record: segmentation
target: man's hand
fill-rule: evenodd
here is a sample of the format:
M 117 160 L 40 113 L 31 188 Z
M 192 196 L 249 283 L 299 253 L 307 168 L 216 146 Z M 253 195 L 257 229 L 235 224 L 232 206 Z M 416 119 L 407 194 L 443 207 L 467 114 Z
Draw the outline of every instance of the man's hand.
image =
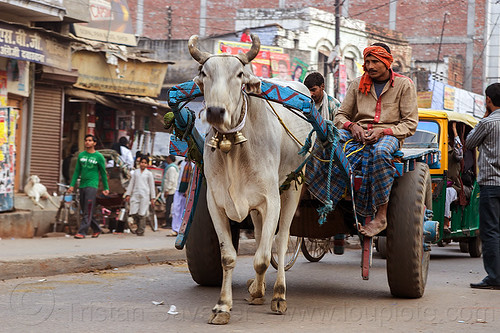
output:
M 154 207 L 155 205 L 155 199 L 151 199 L 151 206 Z
M 70 186 L 67 191 L 67 194 L 69 194 L 73 192 L 74 188 L 73 186 Z
M 378 140 L 384 136 L 383 129 L 377 128 L 375 129 L 373 129 L 366 131 L 364 139 L 365 144 L 373 144 L 377 142 Z
M 102 191 L 103 195 L 107 196 L 108 194 L 109 196 L 109 190 L 104 190 Z
M 351 134 L 355 141 L 362 142 L 364 143 L 365 139 L 365 134 L 363 128 L 359 125 L 355 123 L 353 123 L 351 127 L 350 125 L 349 131 L 350 129 Z
M 128 196 L 125 196 L 124 200 L 126 200 L 124 201 L 128 203 L 130 200 L 130 195 L 126 195 Z

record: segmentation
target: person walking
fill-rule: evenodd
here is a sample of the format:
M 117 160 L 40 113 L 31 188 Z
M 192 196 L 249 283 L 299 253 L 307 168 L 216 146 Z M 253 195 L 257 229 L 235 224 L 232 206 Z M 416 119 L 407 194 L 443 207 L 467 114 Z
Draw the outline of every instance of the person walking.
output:
M 74 237 L 77 239 L 84 239 L 90 226 L 93 231 L 92 238 L 96 238 L 100 235 L 102 231 L 99 224 L 94 216 L 96 203 L 96 198 L 99 182 L 99 174 L 104 188 L 102 192 L 106 197 L 109 193 L 109 189 L 106 170 L 106 162 L 103 155 L 95 150 L 97 140 L 95 136 L 91 134 L 86 134 L 84 143 L 85 151 L 81 152 L 78 156 L 76 167 L 67 193 L 72 193 L 75 185 L 80 176 L 80 205 L 83 215 L 78 233 Z
M 486 98 L 486 113 L 473 130 L 467 136 L 465 145 L 467 149 L 479 148 L 479 156 L 478 163 L 479 169 L 478 182 L 480 189 L 479 218 L 480 220 L 479 236 L 482 243 L 483 264 L 487 275 L 483 280 L 478 283 L 471 283 L 469 287 L 480 289 L 496 289 L 500 290 L 500 83 L 494 83 L 486 88 L 485 92 Z
M 145 219 L 148 212 L 149 204 L 154 208 L 155 196 L 155 191 L 154 178 L 151 171 L 147 169 L 149 162 L 148 158 L 142 157 L 139 165 L 139 169 L 134 170 L 129 184 L 125 193 L 125 201 L 130 203 L 129 215 L 134 219 L 138 227 L 137 226 L 136 236 L 143 236 L 145 231 Z
M 177 186 L 179 174 L 179 169 L 175 162 L 175 156 L 171 155 L 167 155 L 166 160 L 167 165 L 165 168 L 162 179 L 162 183 L 161 187 L 164 194 L 166 211 L 165 216 L 166 221 L 162 228 L 170 228 L 172 223 L 171 208 L 173 201 L 173 199 Z
M 185 159 L 181 164 L 180 169 L 182 171 L 182 175 L 179 180 L 179 184 L 177 190 L 174 195 L 173 200 L 171 212 L 172 218 L 172 233 L 166 236 L 176 236 L 179 232 L 182 222 L 183 214 L 186 207 L 186 200 L 188 196 L 190 182 L 193 170 L 193 163 Z

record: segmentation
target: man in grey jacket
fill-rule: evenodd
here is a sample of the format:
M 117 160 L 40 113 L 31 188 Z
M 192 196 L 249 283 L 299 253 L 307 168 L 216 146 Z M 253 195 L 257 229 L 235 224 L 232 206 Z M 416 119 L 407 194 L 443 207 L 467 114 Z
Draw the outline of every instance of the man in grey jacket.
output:
M 470 288 L 487 289 L 500 289 L 500 83 L 496 83 L 487 87 L 485 92 L 486 96 L 486 112 L 484 116 L 473 130 L 468 135 L 466 141 L 466 148 L 471 149 L 478 147 L 479 151 L 479 168 L 478 183 L 480 187 L 480 202 L 479 206 L 480 218 L 480 236 L 482 243 L 483 262 L 487 275 L 480 283 L 470 283 Z

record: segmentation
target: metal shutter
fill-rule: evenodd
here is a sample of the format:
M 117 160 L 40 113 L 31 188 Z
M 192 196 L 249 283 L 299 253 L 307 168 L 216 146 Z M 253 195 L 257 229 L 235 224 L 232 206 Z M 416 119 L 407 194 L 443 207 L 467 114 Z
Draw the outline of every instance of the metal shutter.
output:
M 60 181 L 61 148 L 61 123 L 63 91 L 62 87 L 37 84 L 35 87 L 33 124 L 31 156 L 30 175 L 37 174 L 40 178 L 42 183 L 48 188 L 50 193 L 57 188 L 56 183 Z

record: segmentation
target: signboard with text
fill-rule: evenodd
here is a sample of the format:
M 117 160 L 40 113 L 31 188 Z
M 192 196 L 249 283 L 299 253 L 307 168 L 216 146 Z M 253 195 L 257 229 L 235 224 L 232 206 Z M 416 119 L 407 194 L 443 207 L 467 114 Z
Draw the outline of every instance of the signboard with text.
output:
M 69 41 L 64 41 L 61 39 L 57 39 L 54 35 L 44 31 L 22 26 L 0 22 L 0 56 L 3 57 L 37 63 L 66 70 L 71 70 L 70 54 L 70 46 Z
M 73 25 L 76 35 L 80 37 L 107 42 L 132 46 L 137 46 L 137 42 L 133 30 L 130 13 L 127 0 L 89 0 L 89 9 L 90 21 L 87 23 L 78 23 Z

